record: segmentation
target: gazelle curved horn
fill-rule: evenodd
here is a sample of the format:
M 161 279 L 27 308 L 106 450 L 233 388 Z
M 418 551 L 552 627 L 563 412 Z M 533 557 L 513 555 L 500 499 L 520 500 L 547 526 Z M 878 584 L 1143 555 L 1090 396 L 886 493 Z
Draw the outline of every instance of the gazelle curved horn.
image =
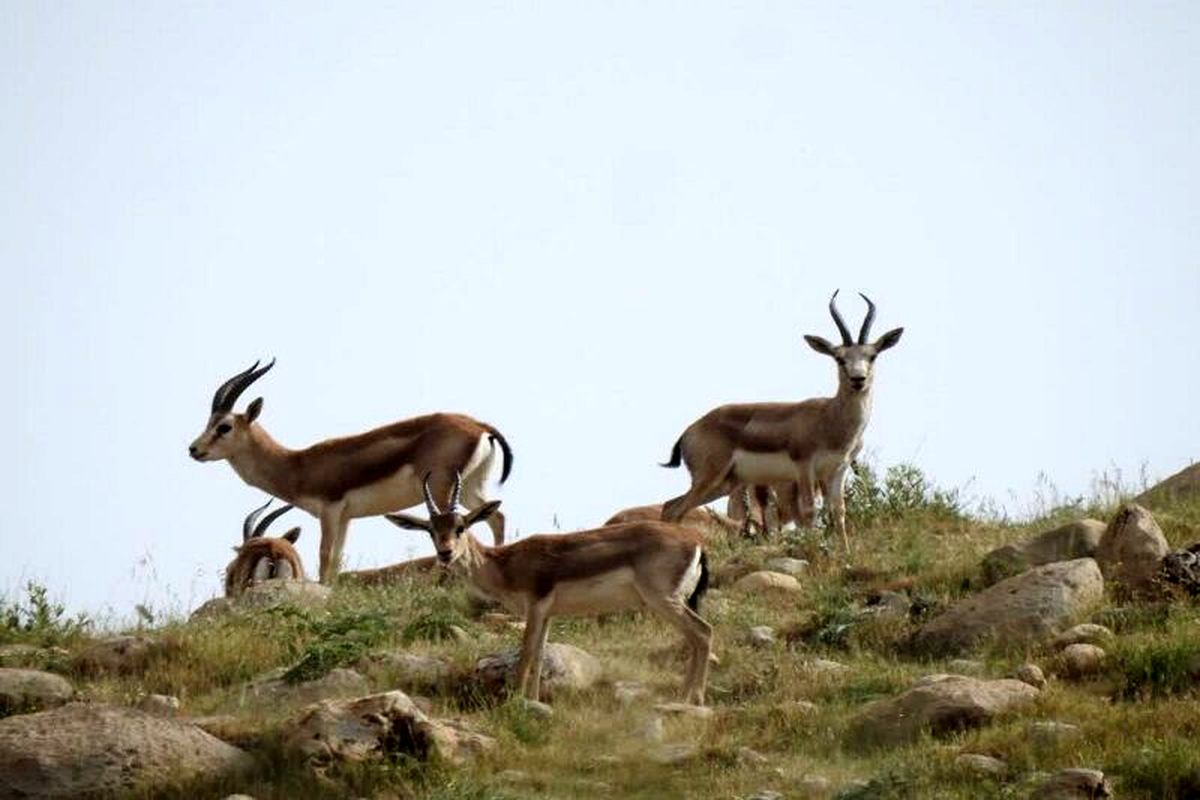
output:
M 255 536 L 260 535 L 261 531 L 256 531 L 254 527 L 256 521 L 263 511 L 267 509 L 274 501 L 274 498 L 269 498 L 267 502 L 261 506 L 251 511 L 244 520 L 243 527 L 243 542 L 247 541 Z
M 829 302 L 829 310 L 834 321 L 840 333 L 843 345 L 852 345 L 853 343 L 849 330 L 837 309 L 835 304 L 836 298 L 840 290 L 835 290 Z
M 262 519 L 255 528 L 253 535 L 255 537 L 264 535 L 269 526 L 273 521 L 293 508 L 293 505 L 287 504 L 273 511 Z
M 859 293 L 861 298 L 868 304 L 868 311 L 861 327 L 858 340 L 858 344 L 862 345 L 867 343 L 868 336 L 875 317 L 876 310 L 874 304 L 865 294 Z
M 441 513 L 438 508 L 433 498 L 429 483 L 430 479 L 431 473 L 427 472 L 425 476 L 422 484 L 425 503 L 431 516 Z
M 239 397 L 250 385 L 274 366 L 276 359 L 272 359 L 268 364 L 260 368 L 257 360 L 251 367 L 225 381 L 215 392 L 212 404 L 212 413 L 225 412 L 230 411 Z
M 462 488 L 462 480 L 461 473 L 456 470 L 455 473 L 455 481 L 452 493 L 448 510 L 452 512 L 458 507 Z

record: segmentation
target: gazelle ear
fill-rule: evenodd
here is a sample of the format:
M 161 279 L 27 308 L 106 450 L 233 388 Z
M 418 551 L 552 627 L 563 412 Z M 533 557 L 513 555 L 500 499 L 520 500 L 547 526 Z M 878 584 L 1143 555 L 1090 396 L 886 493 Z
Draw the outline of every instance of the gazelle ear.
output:
M 433 532 L 429 521 L 405 514 L 401 513 L 384 515 L 388 520 L 402 529 L 413 530 L 420 530 L 428 532 Z
M 500 506 L 502 501 L 497 500 L 489 502 L 469 513 L 465 520 L 465 527 L 469 527 L 478 522 L 484 521 L 496 512 Z
M 831 357 L 835 357 L 834 346 L 828 341 L 820 336 L 810 335 L 805 335 L 804 338 L 811 348 L 817 352 Z
M 887 332 L 878 339 L 875 343 L 876 352 L 881 352 L 894 346 L 899 342 L 904 330 L 903 328 L 898 328 Z
M 246 423 L 253 423 L 261 412 L 263 404 L 263 398 L 259 397 L 252 401 L 249 405 L 245 414 Z
M 281 538 L 293 544 L 297 542 L 301 532 L 301 528 L 298 526 L 287 531 Z

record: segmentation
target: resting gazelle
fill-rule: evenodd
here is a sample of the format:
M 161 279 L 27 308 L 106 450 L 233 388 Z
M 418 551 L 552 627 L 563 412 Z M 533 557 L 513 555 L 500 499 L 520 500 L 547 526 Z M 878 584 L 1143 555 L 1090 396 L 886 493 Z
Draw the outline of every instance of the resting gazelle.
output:
M 440 563 L 462 574 L 475 588 L 526 619 L 517 674 L 517 688 L 527 699 L 538 700 L 540 692 L 540 675 L 549 619 L 555 615 L 592 616 L 645 607 L 682 633 L 690 651 L 684 683 L 685 701 L 703 705 L 711 647 L 711 626 L 697 614 L 699 601 L 708 586 L 708 567 L 700 535 L 683 526 L 655 521 L 633 522 L 562 535 L 534 535 L 504 546 L 483 546 L 468 530 L 472 524 L 486 520 L 501 504 L 493 500 L 461 515 L 456 509 L 461 481 L 456 474 L 453 493 L 445 510 L 439 510 L 428 487 L 429 475 L 425 476 L 425 495 L 429 521 L 405 514 L 386 514 L 397 527 L 430 532 Z
M 285 505 L 273 511 L 258 522 L 259 516 L 273 503 L 273 498 L 248 514 L 243 523 L 243 544 L 235 548 L 236 556 L 226 569 L 225 596 L 229 598 L 237 597 L 252 585 L 271 579 L 305 579 L 304 573 L 300 558 L 294 546 L 300 535 L 300 527 L 293 527 L 280 537 L 266 537 L 265 533 L 272 522 L 291 509 L 293 505 Z

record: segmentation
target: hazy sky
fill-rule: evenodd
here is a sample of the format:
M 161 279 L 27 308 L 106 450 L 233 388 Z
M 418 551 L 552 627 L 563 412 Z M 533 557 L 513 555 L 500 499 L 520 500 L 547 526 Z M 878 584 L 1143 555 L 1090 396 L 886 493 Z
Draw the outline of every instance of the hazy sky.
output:
M 868 447 L 882 464 L 913 460 L 939 482 L 1019 505 L 1043 471 L 1067 494 L 1084 492 L 1099 469 L 1167 475 L 1198 456 L 1196 314 L 1200 301 L 1200 7 L 1193 3 L 893 4 L 558 3 L 548 4 L 49 3 L 16 1 L 0 5 L 0 363 L 4 371 L 0 593 L 36 577 L 76 609 L 188 608 L 216 593 L 243 515 L 264 498 L 223 464 L 194 464 L 185 449 L 204 424 L 214 386 L 259 357 L 279 363 L 243 400 L 266 397 L 262 423 L 292 447 L 435 410 L 461 410 L 498 425 L 516 450 L 515 472 L 501 493 L 511 525 L 525 533 L 598 524 L 616 509 L 680 494 L 687 473 L 657 468 L 686 424 L 720 402 L 799 399 L 833 392 L 835 365 L 805 347 L 801 334 L 836 335 L 824 305 L 839 286 L 851 327 L 861 318 L 860 289 L 878 302 L 877 331 L 905 325 L 904 341 L 880 358 Z M 347 552 L 351 566 L 379 565 L 429 551 L 425 539 L 376 519 L 352 522 Z M 315 574 L 318 524 L 296 510 L 307 567 Z

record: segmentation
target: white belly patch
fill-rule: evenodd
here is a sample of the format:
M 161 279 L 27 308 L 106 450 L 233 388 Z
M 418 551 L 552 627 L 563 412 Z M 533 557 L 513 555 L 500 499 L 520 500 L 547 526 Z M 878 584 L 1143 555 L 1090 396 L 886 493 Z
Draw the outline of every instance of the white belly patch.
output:
M 752 452 L 741 450 L 734 450 L 733 461 L 736 476 L 740 481 L 750 483 L 792 482 L 798 478 L 796 465 L 786 451 L 766 452 Z

